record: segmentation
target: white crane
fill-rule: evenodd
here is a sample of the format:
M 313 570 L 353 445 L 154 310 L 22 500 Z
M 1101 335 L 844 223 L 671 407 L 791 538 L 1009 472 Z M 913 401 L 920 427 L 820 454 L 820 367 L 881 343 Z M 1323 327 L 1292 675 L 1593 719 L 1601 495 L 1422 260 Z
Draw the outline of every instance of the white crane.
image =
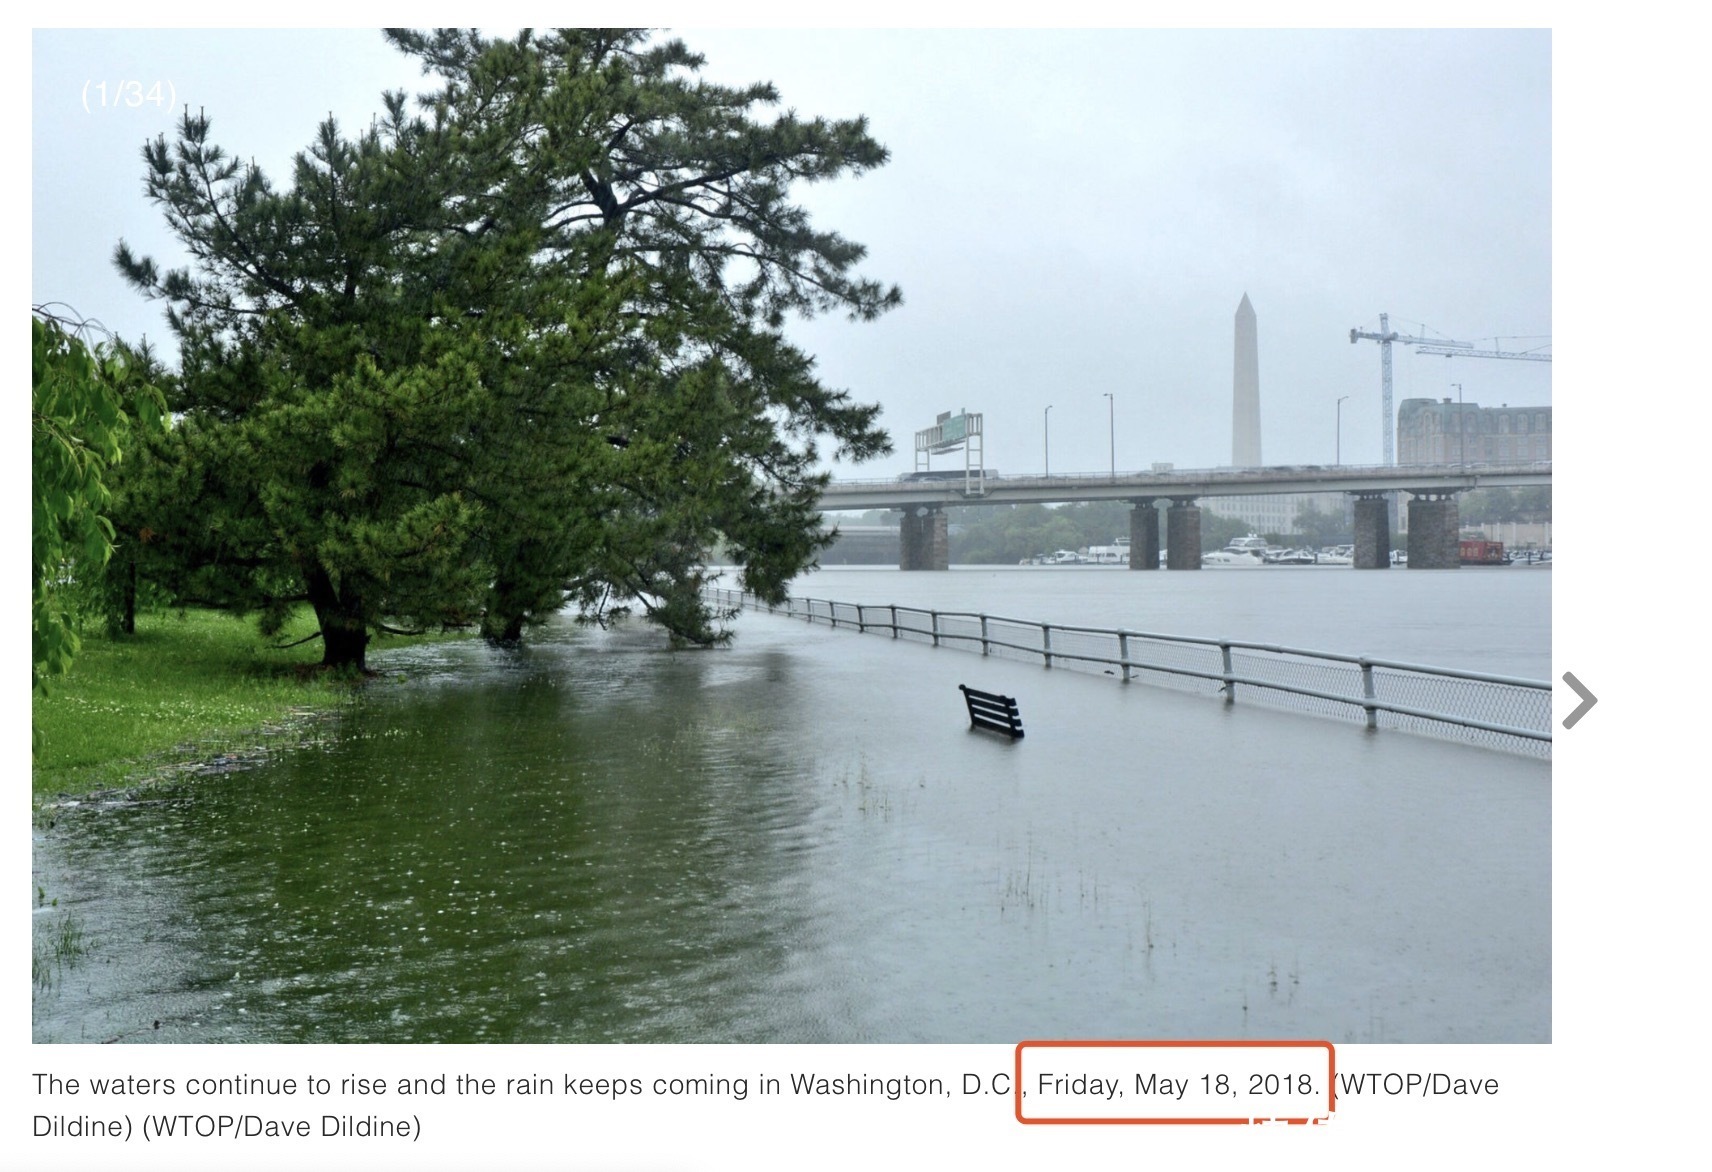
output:
M 1551 363 L 1552 355 L 1528 351 L 1505 351 L 1496 348 L 1491 350 L 1453 348 L 1451 344 L 1441 342 L 1430 346 L 1422 346 L 1415 352 L 1419 355 L 1441 355 L 1447 357 L 1473 357 L 1497 359 L 1535 361 Z M 1496 338 L 1494 344 L 1500 343 L 1504 339 Z
M 1380 313 L 1379 318 L 1379 331 L 1375 333 L 1353 328 L 1348 333 L 1352 345 L 1363 338 L 1380 342 L 1382 366 L 1382 392 L 1383 464 L 1394 466 L 1393 386 L 1391 344 L 1396 342 L 1421 346 L 1417 353 L 1457 357 L 1473 357 L 1551 362 L 1551 356 L 1528 352 L 1476 349 L 1473 343 L 1405 335 L 1389 330 L 1388 313 Z

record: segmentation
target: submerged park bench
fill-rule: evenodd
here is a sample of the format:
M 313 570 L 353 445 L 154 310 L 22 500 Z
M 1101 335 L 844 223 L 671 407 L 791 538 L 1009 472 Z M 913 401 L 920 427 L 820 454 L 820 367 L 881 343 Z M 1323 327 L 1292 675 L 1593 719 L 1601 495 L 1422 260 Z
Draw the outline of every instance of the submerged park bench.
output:
M 972 727 L 987 729 L 1005 734 L 1014 739 L 1022 738 L 1024 734 L 1016 699 L 995 693 L 986 692 L 959 685 L 965 699 Z

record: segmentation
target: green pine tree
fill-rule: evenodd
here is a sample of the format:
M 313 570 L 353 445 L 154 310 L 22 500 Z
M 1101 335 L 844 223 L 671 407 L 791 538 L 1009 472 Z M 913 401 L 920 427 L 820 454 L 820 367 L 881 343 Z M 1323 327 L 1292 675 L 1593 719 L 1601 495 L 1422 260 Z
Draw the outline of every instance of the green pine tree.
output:
M 149 537 L 150 561 L 181 596 L 261 612 L 276 623 L 299 600 L 315 608 L 327 666 L 360 667 L 372 631 L 480 621 L 490 637 L 510 639 L 572 598 L 595 614 L 637 602 L 686 639 L 717 637 L 700 593 L 703 554 L 722 535 L 743 561 L 747 586 L 776 596 L 822 545 L 814 514 L 820 441 L 855 459 L 888 449 L 876 411 L 818 383 L 811 360 L 782 337 L 786 316 L 836 307 L 869 318 L 897 303 L 897 292 L 850 275 L 861 247 L 814 229 L 786 196 L 790 182 L 859 172 L 885 159 L 860 122 L 753 121 L 751 108 L 777 100 L 768 86 L 729 91 L 693 79 L 700 60 L 675 41 L 653 46 L 642 33 L 566 31 L 489 42 L 469 32 L 392 33 L 441 83 L 412 109 L 403 94 L 386 94 L 386 115 L 354 138 L 328 120 L 281 190 L 212 143 L 206 117 L 185 115 L 172 146 L 162 137 L 145 148 L 148 191 L 194 260 L 169 273 L 120 244 L 115 262 L 144 294 L 164 300 L 182 353 L 170 403 L 181 421 L 139 475 L 130 524 Z

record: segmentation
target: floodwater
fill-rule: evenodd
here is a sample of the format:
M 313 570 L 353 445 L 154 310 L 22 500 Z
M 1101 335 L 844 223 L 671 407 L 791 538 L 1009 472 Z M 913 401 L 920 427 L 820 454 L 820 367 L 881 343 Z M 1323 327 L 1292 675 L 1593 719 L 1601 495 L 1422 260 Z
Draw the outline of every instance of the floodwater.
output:
M 36 985 L 32 1030 L 36 1041 L 1011 1042 L 1028 1037 L 1318 1037 L 1340 1042 L 1542 1042 L 1551 1040 L 1550 762 L 1361 727 L 750 613 L 728 649 L 673 652 L 642 624 L 605 631 L 556 622 L 520 653 L 467 642 L 377 656 L 387 675 L 303 745 L 279 750 L 257 767 L 40 814 L 35 835 L 35 883 L 56 905 L 37 913 L 38 951 L 68 917 L 82 931 L 82 952 Z M 960 570 L 938 575 L 839 568 L 804 580 L 796 593 L 859 602 L 943 605 L 1017 617 L 1273 641 L 1543 678 L 1549 674 L 1549 570 L 1444 572 Z M 967 728 L 958 682 L 1019 696 L 1028 736 L 1017 742 Z
M 1196 572 L 1131 571 L 1126 567 L 953 567 L 950 571 L 902 573 L 886 567 L 838 566 L 808 574 L 793 585 L 793 595 L 857 603 L 892 604 L 972 611 L 1034 621 L 1257 642 L 1540 680 L 1551 679 L 1551 569 L 1536 567 L 1474 567 L 1444 571 L 1407 570 L 1357 571 L 1349 567 L 1210 567 Z

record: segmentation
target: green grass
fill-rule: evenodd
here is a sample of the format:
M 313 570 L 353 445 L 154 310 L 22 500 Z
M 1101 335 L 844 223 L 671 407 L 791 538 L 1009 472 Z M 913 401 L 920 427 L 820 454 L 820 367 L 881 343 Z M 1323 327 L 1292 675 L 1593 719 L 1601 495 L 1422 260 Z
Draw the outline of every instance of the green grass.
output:
M 39 989 L 50 989 L 64 972 L 81 961 L 87 950 L 81 925 L 69 914 L 61 914 L 44 933 L 33 933 L 32 950 L 32 984 Z
M 52 681 L 47 695 L 33 696 L 33 720 L 40 739 L 33 770 L 33 792 L 38 796 L 85 793 L 130 784 L 181 762 L 253 746 L 268 732 L 292 720 L 348 702 L 353 687 L 310 670 L 322 656 L 318 640 L 285 650 L 272 649 L 270 642 L 289 642 L 313 631 L 313 619 L 305 612 L 276 640 L 263 639 L 253 622 L 216 612 L 185 610 L 139 616 L 135 636 L 115 637 L 88 633 L 69 673 Z

